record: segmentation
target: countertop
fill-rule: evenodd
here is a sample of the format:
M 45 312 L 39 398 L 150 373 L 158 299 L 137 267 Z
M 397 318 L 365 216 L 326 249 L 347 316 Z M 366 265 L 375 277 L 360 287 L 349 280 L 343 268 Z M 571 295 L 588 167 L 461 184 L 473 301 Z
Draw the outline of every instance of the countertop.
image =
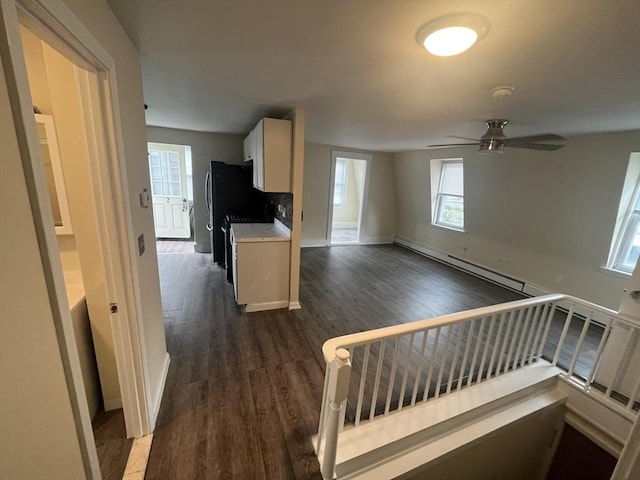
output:
M 289 229 L 276 219 L 273 223 L 231 223 L 231 230 L 235 241 L 239 243 L 244 242 L 262 242 L 285 241 L 290 241 L 291 238 Z

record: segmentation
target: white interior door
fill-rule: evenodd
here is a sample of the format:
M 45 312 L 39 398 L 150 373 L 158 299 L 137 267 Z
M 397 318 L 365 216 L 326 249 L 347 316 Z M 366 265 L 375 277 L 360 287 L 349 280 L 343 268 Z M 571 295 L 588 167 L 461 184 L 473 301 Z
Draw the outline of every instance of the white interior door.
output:
M 149 143 L 149 163 L 156 238 L 189 238 L 191 234 L 189 214 L 189 203 L 187 197 L 187 183 L 185 149 L 181 146 L 163 145 Z

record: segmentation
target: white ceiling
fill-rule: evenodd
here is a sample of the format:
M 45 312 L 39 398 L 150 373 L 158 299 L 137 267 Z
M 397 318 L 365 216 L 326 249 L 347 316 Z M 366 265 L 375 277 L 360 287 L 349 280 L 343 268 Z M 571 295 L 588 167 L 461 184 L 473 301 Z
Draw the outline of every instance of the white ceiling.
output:
M 450 134 L 477 138 L 484 133 L 483 119 L 501 117 L 511 120 L 505 131 L 509 137 L 552 132 L 566 136 L 589 133 L 640 129 L 640 0 L 217 0 L 107 0 L 141 54 L 148 125 L 212 132 L 246 133 L 261 116 L 281 114 L 299 105 L 307 114 L 306 139 L 313 142 L 371 150 L 392 151 L 423 149 L 427 144 L 451 142 Z M 414 39 L 419 28 L 434 17 L 457 12 L 475 12 L 484 15 L 492 25 L 489 34 L 470 50 L 456 57 L 440 58 L 429 55 Z M 492 99 L 490 89 L 503 84 L 516 86 L 512 96 L 502 100 Z

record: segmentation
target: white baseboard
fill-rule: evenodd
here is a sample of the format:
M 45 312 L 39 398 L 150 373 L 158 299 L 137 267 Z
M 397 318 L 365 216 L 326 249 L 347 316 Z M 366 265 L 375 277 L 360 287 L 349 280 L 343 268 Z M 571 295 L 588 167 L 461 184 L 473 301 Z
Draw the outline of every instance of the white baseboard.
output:
M 166 353 L 162 372 L 161 379 L 152 399 L 150 414 L 150 425 L 151 433 L 155 428 L 157 419 L 164 390 L 169 367 L 170 363 L 170 357 L 168 353 Z
M 300 302 L 298 301 L 294 302 L 289 302 L 289 310 L 295 310 L 300 309 L 302 308 Z
M 358 244 L 363 245 L 368 245 L 389 244 L 393 244 L 395 240 L 395 236 L 361 236 Z
M 520 292 L 524 293 L 525 282 L 521 280 L 512 278 L 506 275 L 500 273 L 455 257 L 446 253 L 421 244 L 405 238 L 396 236 L 395 243 L 415 251 L 428 257 L 485 279 Z
M 105 411 L 108 411 L 115 410 L 123 408 L 122 398 L 116 398 L 114 399 L 103 399 L 104 407 Z
M 332 229 L 343 229 L 358 228 L 358 223 L 356 222 L 335 222 L 333 223 L 332 224 Z
M 199 243 L 195 243 L 194 246 L 194 251 L 197 253 L 211 253 L 211 248 L 210 244 Z
M 252 312 L 270 310 L 284 308 L 289 308 L 290 303 L 287 299 L 283 301 L 279 301 L 249 304 L 246 305 L 246 312 Z
M 395 243 L 409 249 L 435 260 L 484 279 L 519 292 L 532 297 L 541 296 L 560 292 L 551 290 L 539 285 L 510 277 L 506 275 L 460 259 L 446 253 L 402 237 L 395 237 Z M 608 324 L 609 320 L 606 316 L 598 312 L 592 313 L 592 320 L 601 324 Z M 585 318 L 589 313 L 585 307 L 579 306 L 574 306 L 574 313 Z M 561 302 L 559 306 L 565 310 L 569 310 L 570 306 Z
M 303 248 L 308 247 L 324 247 L 328 246 L 328 244 L 326 238 L 323 238 L 319 239 L 302 239 L 301 243 L 301 247 Z

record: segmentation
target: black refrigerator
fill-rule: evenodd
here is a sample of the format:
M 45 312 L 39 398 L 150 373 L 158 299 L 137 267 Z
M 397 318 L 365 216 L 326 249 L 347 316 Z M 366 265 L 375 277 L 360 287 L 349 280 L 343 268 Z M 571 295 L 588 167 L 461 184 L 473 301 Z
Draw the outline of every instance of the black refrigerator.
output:
M 206 228 L 210 231 L 210 237 L 213 262 L 223 266 L 225 265 L 225 222 L 226 216 L 261 218 L 265 216 L 268 209 L 265 194 L 252 187 L 252 164 L 238 165 L 227 164 L 223 162 L 212 161 L 210 168 L 206 175 L 205 188 L 206 203 L 209 211 L 209 223 Z

